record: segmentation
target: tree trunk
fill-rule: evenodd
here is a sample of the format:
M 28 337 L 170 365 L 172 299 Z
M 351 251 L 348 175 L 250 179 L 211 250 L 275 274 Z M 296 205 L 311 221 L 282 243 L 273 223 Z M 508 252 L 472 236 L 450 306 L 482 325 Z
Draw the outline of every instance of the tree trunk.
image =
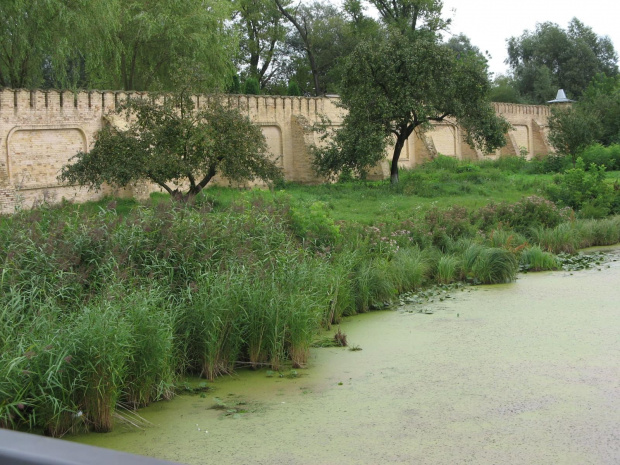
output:
M 392 185 L 398 184 L 399 180 L 399 176 L 398 161 L 406 140 L 407 140 L 407 136 L 402 134 L 397 137 L 396 145 L 395 143 L 394 150 L 391 165 L 391 175 L 390 179 Z

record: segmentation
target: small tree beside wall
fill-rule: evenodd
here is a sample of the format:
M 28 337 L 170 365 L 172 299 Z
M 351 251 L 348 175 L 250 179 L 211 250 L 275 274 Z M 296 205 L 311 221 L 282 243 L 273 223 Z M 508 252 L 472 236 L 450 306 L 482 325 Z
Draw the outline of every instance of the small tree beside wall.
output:
M 183 94 L 167 98 L 162 102 L 145 98 L 128 100 L 118 111 L 130 122 L 126 128 L 107 126 L 97 133 L 94 147 L 88 152 L 80 152 L 71 159 L 72 163 L 63 167 L 58 180 L 66 183 L 89 187 L 98 190 L 105 183 L 114 187 L 124 187 L 140 181 L 149 181 L 158 185 L 176 199 L 186 200 L 200 193 L 218 173 L 234 182 L 246 182 L 261 179 L 268 182 L 281 178 L 281 171 L 269 157 L 266 142 L 261 130 L 236 109 L 224 105 L 218 97 L 211 98 L 203 108 L 197 109 L 192 99 Z M 181 184 L 189 186 L 184 193 L 176 186 Z

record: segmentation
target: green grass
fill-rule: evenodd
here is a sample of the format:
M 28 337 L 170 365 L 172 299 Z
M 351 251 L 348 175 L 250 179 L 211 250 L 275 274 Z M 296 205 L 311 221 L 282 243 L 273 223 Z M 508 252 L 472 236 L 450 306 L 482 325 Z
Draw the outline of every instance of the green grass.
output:
M 520 259 L 520 266 L 523 271 L 535 271 L 556 270 L 560 268 L 560 264 L 556 257 L 552 254 L 543 250 L 538 246 L 533 246 L 522 251 Z
M 572 252 L 581 247 L 620 242 L 620 216 L 586 221 L 538 196 L 550 176 L 530 174 L 521 160 L 506 160 L 473 165 L 443 158 L 415 172 L 403 172 L 401 185 L 394 187 L 383 181 L 313 186 L 288 185 L 281 191 L 243 191 L 212 187 L 189 205 L 174 204 L 165 194 L 154 194 L 147 203 L 113 198 L 77 206 L 66 204 L 0 217 L 0 427 L 35 430 L 58 436 L 83 429 L 110 431 L 117 406 L 133 408 L 173 396 L 179 377 L 200 375 L 210 380 L 244 366 L 277 370 L 305 366 L 314 337 L 349 315 L 385 307 L 399 295 L 428 286 L 465 280 L 471 283 L 503 283 L 513 281 L 520 262 L 522 269 L 553 269 L 558 265 L 553 253 Z

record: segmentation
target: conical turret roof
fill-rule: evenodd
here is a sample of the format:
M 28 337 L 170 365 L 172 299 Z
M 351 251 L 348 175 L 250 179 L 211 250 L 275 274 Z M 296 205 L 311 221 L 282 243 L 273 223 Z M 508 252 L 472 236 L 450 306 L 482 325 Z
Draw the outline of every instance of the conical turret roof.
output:
M 556 98 L 553 100 L 548 101 L 548 103 L 569 103 L 574 102 L 574 100 L 568 99 L 563 89 L 559 89 L 557 93 Z

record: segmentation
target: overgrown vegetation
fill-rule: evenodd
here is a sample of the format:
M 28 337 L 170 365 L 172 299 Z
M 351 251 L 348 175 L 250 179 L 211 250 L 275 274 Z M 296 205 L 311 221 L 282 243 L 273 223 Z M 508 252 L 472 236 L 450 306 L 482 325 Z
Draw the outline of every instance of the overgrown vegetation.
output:
M 475 164 L 440 157 L 417 171 L 405 174 L 397 188 L 385 183 L 348 183 L 310 187 L 288 186 L 285 192 L 237 191 L 230 189 L 208 189 L 189 203 L 177 203 L 160 194 L 145 204 L 116 200 L 81 206 L 65 205 L 21 212 L 0 219 L 0 426 L 37 430 L 56 436 L 84 429 L 109 432 L 122 411 L 174 396 L 176 381 L 186 375 L 200 375 L 209 380 L 243 366 L 280 371 L 304 366 L 319 330 L 337 324 L 344 316 L 383 308 L 405 296 L 423 293 L 427 286 L 510 282 L 519 270 L 556 269 L 568 259 L 557 260 L 555 253 L 573 253 L 580 247 L 620 243 L 620 216 L 608 216 L 599 220 L 588 219 L 589 203 L 558 205 L 542 197 L 551 176 L 526 174 L 541 162 L 527 162 L 517 157 Z M 601 169 L 577 173 L 606 194 L 617 200 L 617 191 Z M 577 175 L 569 171 L 552 181 L 559 191 Z M 355 221 L 347 216 L 353 202 L 366 209 Z

